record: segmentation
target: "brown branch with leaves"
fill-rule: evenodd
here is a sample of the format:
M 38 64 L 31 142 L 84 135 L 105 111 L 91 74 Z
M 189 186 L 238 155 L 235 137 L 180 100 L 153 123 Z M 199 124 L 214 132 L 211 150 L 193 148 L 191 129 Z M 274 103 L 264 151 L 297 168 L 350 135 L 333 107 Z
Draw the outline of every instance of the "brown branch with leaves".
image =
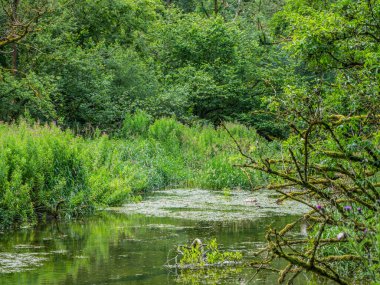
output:
M 259 171 L 280 179 L 282 182 L 269 185 L 266 189 L 280 193 L 279 204 L 290 199 L 308 206 L 311 210 L 300 219 L 286 226 L 279 231 L 272 229 L 268 230 L 266 251 L 272 254 L 261 262 L 267 264 L 277 257 L 288 261 L 288 265 L 280 272 L 279 283 L 291 282 L 303 271 L 307 271 L 340 284 L 351 284 L 349 273 L 341 269 L 349 266 L 355 269 L 379 265 L 379 250 L 374 239 L 378 234 L 378 220 L 380 208 L 380 182 L 380 147 L 370 135 L 376 133 L 380 118 L 379 114 L 371 115 L 356 116 L 351 118 L 340 115 L 333 116 L 325 121 L 320 120 L 312 121 L 294 134 L 292 143 L 287 146 L 287 155 L 282 154 L 281 158 L 252 157 L 243 151 L 237 140 L 233 139 L 243 157 L 247 158 L 247 163 L 238 166 L 244 169 L 245 173 Z M 369 130 L 366 134 L 360 133 L 358 143 L 354 151 L 350 149 L 350 144 L 341 130 L 358 120 L 364 120 Z M 301 221 L 308 223 L 308 236 L 304 239 L 297 238 L 292 232 Z M 364 274 L 361 281 L 368 281 L 376 277 Z
M 11 44 L 15 43 L 21 40 L 26 36 L 31 33 L 37 31 L 37 26 L 38 20 L 51 10 L 48 0 L 38 3 L 33 7 L 29 7 L 28 11 L 23 13 L 20 12 L 20 0 L 8 1 L 1 0 L 0 3 L 1 8 L 6 19 L 5 28 L 1 31 L 0 38 L 0 48 L 5 46 Z

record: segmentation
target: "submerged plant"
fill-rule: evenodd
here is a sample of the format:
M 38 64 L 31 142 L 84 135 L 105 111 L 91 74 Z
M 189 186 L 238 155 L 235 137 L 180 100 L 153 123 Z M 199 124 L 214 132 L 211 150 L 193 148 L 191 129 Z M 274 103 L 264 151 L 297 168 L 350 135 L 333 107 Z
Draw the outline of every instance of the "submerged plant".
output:
M 217 239 L 210 239 L 207 243 L 203 243 L 200 239 L 196 238 L 193 242 L 187 245 L 177 246 L 177 255 L 172 259 L 175 260 L 174 265 L 167 266 L 170 268 L 181 269 L 177 277 L 177 281 L 182 284 L 219 284 L 220 280 L 221 280 L 232 274 L 239 274 L 242 270 L 242 266 L 237 266 L 242 264 L 242 260 L 243 256 L 241 252 L 237 251 L 222 251 L 216 240 Z
M 225 251 L 221 251 L 217 242 L 216 239 L 212 239 L 205 244 L 199 239 L 197 237 L 190 245 L 180 246 L 176 249 L 178 254 L 175 258 L 176 262 L 175 266 L 179 268 L 186 269 L 199 269 L 207 267 L 224 266 L 232 265 L 237 263 L 242 260 L 242 253 L 237 251 L 231 252 Z

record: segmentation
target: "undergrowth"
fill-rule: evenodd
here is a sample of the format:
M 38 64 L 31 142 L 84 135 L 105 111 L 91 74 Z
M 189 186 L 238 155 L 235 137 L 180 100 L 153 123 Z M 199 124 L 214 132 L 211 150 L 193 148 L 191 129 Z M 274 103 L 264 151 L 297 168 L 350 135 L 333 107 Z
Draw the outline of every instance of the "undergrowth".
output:
M 211 126 L 186 126 L 171 118 L 164 118 L 154 121 L 147 115 L 142 112 L 126 116 L 123 127 L 117 135 L 110 136 L 97 132 L 90 140 L 77 136 L 68 130 L 64 131 L 54 125 L 41 125 L 22 122 L 18 124 L 0 124 L 0 223 L 2 227 L 38 222 L 39 218 L 56 217 L 70 218 L 90 213 L 96 208 L 119 205 L 128 200 L 139 200 L 145 194 L 156 189 L 181 188 L 229 189 L 234 188 L 249 189 L 251 184 L 260 185 L 266 182 L 267 177 L 259 174 L 248 179 L 246 174 L 234 166 L 244 161 L 230 137 L 224 128 L 215 128 Z M 261 141 L 255 131 L 238 124 L 225 124 L 233 136 L 239 138 L 239 143 L 249 152 L 255 152 L 250 143 Z M 277 145 L 273 143 L 266 143 L 265 151 L 275 153 Z

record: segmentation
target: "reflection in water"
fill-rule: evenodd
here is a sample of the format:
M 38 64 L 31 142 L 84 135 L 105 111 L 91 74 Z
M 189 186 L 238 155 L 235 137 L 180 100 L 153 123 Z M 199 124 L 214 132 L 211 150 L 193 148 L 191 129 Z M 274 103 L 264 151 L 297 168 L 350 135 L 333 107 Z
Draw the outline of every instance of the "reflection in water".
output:
M 199 190 L 177 190 L 159 191 L 142 203 L 131 205 L 116 209 L 122 213 L 102 212 L 98 216 L 83 220 L 69 223 L 52 223 L 33 229 L 25 229 L 11 233 L 0 234 L 0 285 L 35 285 L 110 284 L 114 285 L 171 284 L 244 284 L 253 277 L 255 270 L 246 268 L 235 268 L 194 271 L 171 271 L 163 265 L 175 254 L 177 245 L 188 243 L 196 238 L 206 241 L 215 237 L 222 250 L 240 250 L 247 261 L 254 251 L 263 246 L 265 231 L 268 226 L 279 228 L 292 221 L 292 214 L 301 214 L 305 211 L 292 204 L 277 205 L 274 200 L 266 191 L 252 193 L 240 191 L 232 191 L 228 197 L 219 192 Z M 248 284 L 274 284 L 277 280 L 277 273 L 261 272 Z M 303 279 L 299 284 L 306 284 Z
M 306 221 L 304 220 L 303 219 L 300 223 L 300 235 L 305 236 L 309 235 L 308 234 L 307 231 L 308 225 Z
M 127 284 L 214 284 L 238 284 L 252 276 L 254 270 L 242 269 L 230 269 L 223 271 L 215 269 L 194 274 L 186 274 L 177 275 L 164 267 L 169 253 L 174 251 L 176 245 L 186 243 L 197 237 L 207 240 L 215 236 L 224 249 L 233 250 L 242 250 L 246 258 L 257 247 L 259 241 L 263 241 L 266 227 L 270 224 L 278 227 L 290 221 L 292 217 L 285 217 L 263 218 L 255 221 L 216 222 L 194 221 L 161 217 L 148 217 L 136 214 L 130 215 L 111 213 L 103 213 L 96 217 L 71 223 L 51 224 L 32 229 L 24 229 L 13 233 L 0 235 L 0 240 L 2 256 L 9 254 L 22 256 L 31 262 L 28 266 L 29 271 L 25 271 L 25 267 L 19 266 L 16 258 L 13 264 L 4 263 L 4 259 L 0 257 L 0 271 L 9 273 L 0 273 L 0 284 L 40 285 L 45 284 L 112 284 L 116 285 Z M 249 284 L 274 284 L 278 275 L 265 273 L 257 276 L 258 280 Z

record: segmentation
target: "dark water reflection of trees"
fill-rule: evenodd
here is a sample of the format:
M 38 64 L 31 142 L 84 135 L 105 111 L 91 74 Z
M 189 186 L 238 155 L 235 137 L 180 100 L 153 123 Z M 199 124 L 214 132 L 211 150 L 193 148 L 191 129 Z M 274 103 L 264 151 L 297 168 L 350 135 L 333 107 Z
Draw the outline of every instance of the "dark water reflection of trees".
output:
M 254 274 L 253 269 L 230 269 L 226 270 L 214 269 L 210 271 L 188 272 L 177 273 L 167 269 L 163 266 L 174 250 L 177 244 L 183 244 L 197 237 L 205 240 L 215 236 L 222 248 L 230 250 L 242 250 L 246 258 L 263 241 L 266 227 L 270 224 L 278 227 L 290 221 L 292 217 L 283 217 L 263 218 L 253 221 L 209 222 L 167 218 L 149 217 L 141 215 L 128 215 L 103 212 L 96 217 L 69 223 L 52 223 L 40 226 L 34 229 L 24 229 L 7 234 L 0 234 L 1 252 L 13 255 L 14 266 L 13 270 L 17 270 L 20 254 L 29 254 L 35 258 L 43 258 L 39 266 L 32 266 L 26 271 L 0 274 L 0 284 L 8 285 L 12 284 L 32 285 L 57 284 L 132 284 L 239 284 Z M 274 284 L 278 278 L 276 274 L 263 273 L 258 275 L 255 282 L 249 284 Z M 7 271 L 2 266 L 0 261 L 0 270 Z

